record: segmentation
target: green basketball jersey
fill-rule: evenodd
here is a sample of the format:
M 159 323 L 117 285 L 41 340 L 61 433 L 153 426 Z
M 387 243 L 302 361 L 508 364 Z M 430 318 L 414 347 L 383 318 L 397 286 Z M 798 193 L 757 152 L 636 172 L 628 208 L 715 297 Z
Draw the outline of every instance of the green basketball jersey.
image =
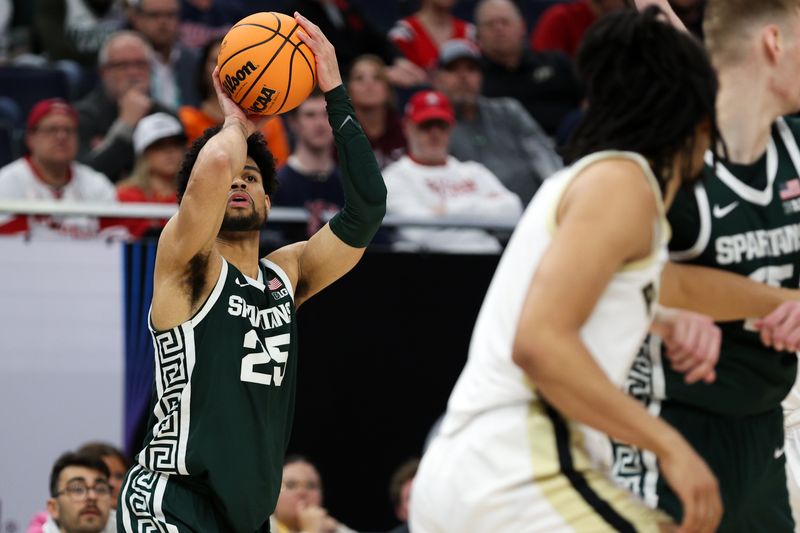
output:
M 800 133 L 800 121 L 786 118 L 774 123 L 766 153 L 753 165 L 737 165 L 721 161 L 716 168 L 710 166 L 711 158 L 707 156 L 706 178 L 692 191 L 680 191 L 668 215 L 673 230 L 670 246 L 672 259 L 726 270 L 748 276 L 759 282 L 790 288 L 798 288 L 800 277 L 800 153 L 796 139 Z M 721 355 L 717 368 L 717 380 L 712 384 L 685 385 L 682 376 L 664 365 L 666 398 L 718 413 L 736 415 L 756 414 L 778 407 L 794 384 L 797 367 L 796 354 L 780 353 L 762 345 L 757 334 L 748 321 L 721 323 L 723 335 Z
M 155 349 L 154 407 L 149 424 L 151 430 L 137 459 L 138 464 L 149 470 L 170 475 L 168 479 L 207 495 L 235 531 L 255 531 L 264 526 L 273 510 L 280 490 L 284 454 L 289 440 L 295 400 L 297 358 L 295 309 L 290 282 L 281 268 L 266 260 L 261 260 L 258 281 L 248 278 L 223 259 L 220 276 L 208 299 L 192 319 L 168 331 L 152 331 Z

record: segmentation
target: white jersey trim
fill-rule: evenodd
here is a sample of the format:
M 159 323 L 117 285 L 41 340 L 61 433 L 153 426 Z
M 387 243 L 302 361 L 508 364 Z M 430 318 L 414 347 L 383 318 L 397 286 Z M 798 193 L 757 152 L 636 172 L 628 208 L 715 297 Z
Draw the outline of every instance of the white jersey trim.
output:
M 219 276 L 215 286 L 207 300 L 196 314 L 189 322 L 193 327 L 199 324 L 211 310 L 223 289 L 227 277 L 228 267 L 228 262 L 222 257 L 220 257 L 222 263 Z
M 280 266 L 273 262 L 265 258 L 261 258 L 261 263 L 275 272 L 279 277 L 289 292 L 290 297 L 294 302 L 294 294 L 293 287 L 286 273 Z
M 676 261 L 684 261 L 696 258 L 705 250 L 709 243 L 711 234 L 711 211 L 707 194 L 702 183 L 698 183 L 694 188 L 700 219 L 700 226 L 697 239 L 693 246 L 687 250 L 670 252 L 670 259 Z
M 758 190 L 748 185 L 741 181 L 725 167 L 723 163 L 718 161 L 715 166 L 714 155 L 710 150 L 706 152 L 704 158 L 706 165 L 716 169 L 716 176 L 730 189 L 741 198 L 747 201 L 761 206 L 765 206 L 772 202 L 773 194 L 773 185 L 777 175 L 778 163 L 777 149 L 773 138 L 771 136 L 767 145 L 766 158 L 766 165 L 767 183 L 764 190 Z

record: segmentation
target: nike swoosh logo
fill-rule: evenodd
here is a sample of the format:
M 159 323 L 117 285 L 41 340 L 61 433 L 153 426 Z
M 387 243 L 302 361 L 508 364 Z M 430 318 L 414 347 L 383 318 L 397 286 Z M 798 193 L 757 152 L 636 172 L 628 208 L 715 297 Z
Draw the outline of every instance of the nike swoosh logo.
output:
M 235 278 L 235 282 L 238 286 L 242 287 L 246 287 L 250 285 L 250 283 L 246 281 L 244 283 L 240 282 L 239 277 Z
M 784 448 L 782 447 L 780 448 L 776 448 L 774 452 L 774 457 L 775 459 L 779 459 L 784 453 Z
M 341 130 L 348 122 L 348 121 L 352 122 L 353 120 L 351 116 L 349 115 L 347 115 L 347 116 L 340 126 L 339 126 L 338 130 L 341 131 Z
M 715 204 L 713 208 L 713 216 L 718 219 L 724 217 L 734 210 L 740 203 L 736 201 L 724 207 L 719 207 L 721 206 Z

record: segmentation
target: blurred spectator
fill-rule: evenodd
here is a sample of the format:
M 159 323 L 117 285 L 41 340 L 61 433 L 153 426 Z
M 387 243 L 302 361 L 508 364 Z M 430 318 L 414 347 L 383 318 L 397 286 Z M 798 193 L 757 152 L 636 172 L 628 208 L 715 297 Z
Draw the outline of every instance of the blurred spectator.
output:
M 179 26 L 180 40 L 183 45 L 193 49 L 199 49 L 212 39 L 221 39 L 233 25 L 246 15 L 246 11 L 238 0 L 181 0 L 181 18 Z M 252 11 L 268 11 L 267 6 L 263 6 L 263 0 L 256 0 L 262 5 Z
M 89 442 L 82 445 L 77 451 L 77 453 L 101 459 L 105 463 L 109 470 L 109 474 L 108 481 L 112 488 L 112 504 L 111 502 L 112 513 L 117 507 L 117 499 L 124 477 L 131 465 L 129 459 L 124 455 L 120 449 L 110 444 L 102 442 Z
M 64 533 L 100 533 L 105 529 L 109 521 L 109 513 L 112 501 L 112 489 L 108 481 L 109 471 L 105 463 L 98 458 L 83 454 L 68 452 L 59 457 L 52 469 L 50 480 L 50 497 L 47 502 L 48 513 L 56 522 L 50 521 L 40 529 L 45 533 L 53 532 L 52 526 L 57 523 L 58 527 L 53 531 Z
M 326 509 L 322 507 L 323 491 L 319 473 L 313 464 L 303 457 L 295 455 L 287 457 L 284 463 L 281 491 L 276 506 L 274 514 L 270 520 L 270 528 L 273 533 L 354 533 L 351 529 L 339 523 L 329 515 Z
M 49 99 L 38 103 L 31 111 L 27 119 L 26 144 L 30 153 L 0 169 L 0 200 L 41 200 L 75 202 L 97 202 L 112 203 L 116 201 L 116 194 L 113 186 L 104 175 L 74 160 L 77 153 L 78 139 L 78 117 L 74 108 L 61 99 Z M 0 216 L 0 233 L 25 233 L 37 237 L 69 236 L 79 238 L 92 237 L 99 233 L 100 223 L 96 217 L 76 216 L 32 216 L 7 214 Z
M 575 58 L 584 31 L 600 17 L 615 10 L 627 7 L 627 0 L 576 0 L 571 2 L 554 4 L 543 12 L 538 19 L 530 37 L 530 48 L 536 51 L 559 51 Z
M 197 93 L 201 100 L 199 107 L 189 106 L 180 107 L 178 114 L 186 132 L 189 143 L 201 136 L 206 129 L 222 123 L 224 118 L 219 102 L 213 89 L 211 76 L 215 67 L 222 39 L 213 39 L 204 46 L 194 74 L 194 81 Z M 276 116 L 262 124 L 261 130 L 273 155 L 277 168 L 286 163 L 290 150 L 287 136 L 282 119 Z
M 4 63 L 8 59 L 10 46 L 10 30 L 13 13 L 13 4 L 11 0 L 0 0 L 0 63 Z
M 34 31 L 37 42 L 41 45 L 43 54 L 51 61 L 64 60 L 73 60 L 93 71 L 97 64 L 98 53 L 102 45 L 109 36 L 124 25 L 124 16 L 119 0 L 37 0 L 33 18 Z
M 117 499 L 121 485 L 130 463 L 120 450 L 109 444 L 101 442 L 90 442 L 81 446 L 74 454 L 86 460 L 99 461 L 105 464 L 109 471 L 108 480 L 111 490 L 110 499 L 111 497 L 110 507 L 104 533 L 116 533 L 116 515 Z M 25 533 L 57 533 L 61 530 L 48 512 L 45 511 L 36 515 L 31 521 Z
M 155 100 L 170 109 L 176 110 L 182 105 L 197 105 L 199 101 L 193 81 L 196 65 L 198 60 L 195 52 L 178 42 L 178 26 L 180 14 L 179 0 L 130 0 L 129 16 L 132 27 L 148 41 L 154 52 L 151 57 L 151 94 Z
M 525 21 L 516 5 L 510 0 L 482 0 L 476 8 L 477 41 L 482 55 L 482 63 L 484 75 L 483 94 L 490 97 L 506 96 L 517 99 L 550 136 L 555 134 L 562 119 L 571 111 L 578 107 L 582 98 L 582 91 L 573 71 L 572 62 L 568 56 L 557 52 L 532 52 L 527 49 Z
M 406 140 L 403 134 L 399 116 L 395 108 L 395 94 L 387 76 L 385 63 L 377 56 L 369 54 L 358 57 L 352 64 L 347 80 L 347 87 L 357 118 L 369 140 L 376 158 L 381 169 L 400 158 L 406 150 Z
M 167 108 L 149 98 L 151 48 L 139 34 L 131 31 L 120 31 L 111 36 L 101 48 L 99 55 L 99 62 L 102 85 L 76 104 L 80 120 L 80 142 L 79 159 L 107 176 L 116 183 L 131 171 L 134 159 L 131 137 L 136 124 L 146 115 L 159 111 L 170 112 Z
M 409 502 L 413 480 L 419 465 L 419 459 L 414 458 L 406 461 L 399 466 L 393 474 L 389 486 L 390 499 L 397 518 L 402 523 L 387 533 L 409 533 L 408 521 L 409 515 Z
M 450 103 L 442 93 L 434 91 L 421 91 L 412 96 L 405 110 L 404 128 L 408 142 L 408 154 L 382 171 L 388 192 L 387 201 L 387 212 L 392 214 L 434 218 L 449 215 L 467 216 L 476 221 L 490 217 L 515 217 L 522 213 L 522 204 L 517 196 L 505 188 L 495 175 L 484 166 L 475 162 L 462 162 L 448 155 L 448 146 L 455 119 Z M 495 253 L 501 251 L 500 241 L 485 230 L 454 228 L 435 229 L 410 227 L 398 230 L 398 248 L 465 253 Z
M 180 121 L 171 115 L 164 113 L 157 113 L 144 117 L 138 124 L 133 135 L 133 142 L 136 162 L 131 176 L 120 182 L 117 187 L 118 198 L 120 202 L 145 202 L 177 204 L 176 187 L 175 178 L 180 168 L 186 149 L 186 138 Z M 167 220 L 149 220 L 140 218 L 121 220 L 133 237 L 142 237 L 151 230 L 158 231 L 166 224 Z
M 387 75 L 394 86 L 407 87 L 428 83 L 427 73 L 400 54 L 391 42 L 380 32 L 373 28 L 353 3 L 348 0 L 294 0 L 290 5 L 289 13 L 297 11 L 316 24 L 335 47 L 339 66 L 343 73 L 347 72 L 356 57 L 369 53 L 378 55 L 388 66 Z
M 554 152 L 553 143 L 517 100 L 510 98 L 489 98 L 479 95 L 483 80 L 478 49 L 472 42 L 464 40 L 450 40 L 442 46 L 439 64 L 434 80 L 434 87 L 445 94 L 453 106 L 457 121 L 450 140 L 450 154 L 462 161 L 476 161 L 488 167 L 500 180 L 504 186 L 519 196 L 524 206 L 528 203 L 542 182 L 562 166 L 561 158 Z
M 428 71 L 432 71 L 436 66 L 440 45 L 448 39 L 466 39 L 475 40 L 475 27 L 470 23 L 453 16 L 452 10 L 457 0 L 421 0 L 420 9 L 411 15 L 400 20 L 389 33 L 389 37 L 398 49 L 413 63 Z
M 288 124 L 295 140 L 295 147 L 286 164 L 277 171 L 278 189 L 271 199 L 273 206 L 290 207 L 305 207 L 309 212 L 308 226 L 301 232 L 287 230 L 285 237 L 290 241 L 306 240 L 320 229 L 325 223 L 324 215 L 336 212 L 344 205 L 344 199 L 339 168 L 334 157 L 334 138 L 328 119 L 324 95 L 317 89 L 304 102 L 287 114 Z

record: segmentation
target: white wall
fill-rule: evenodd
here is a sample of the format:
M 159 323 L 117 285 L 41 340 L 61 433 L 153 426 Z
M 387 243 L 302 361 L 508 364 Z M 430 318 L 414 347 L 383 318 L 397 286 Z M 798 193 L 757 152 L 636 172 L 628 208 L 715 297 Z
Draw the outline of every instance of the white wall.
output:
M 123 288 L 122 245 L 99 242 L 23 241 L 16 238 L 0 238 L 0 531 L 14 531 L 8 527 L 14 522 L 17 531 L 24 531 L 32 515 L 43 509 L 47 498 L 50 467 L 58 455 L 89 440 L 102 440 L 118 446 L 122 443 L 124 383 Z

